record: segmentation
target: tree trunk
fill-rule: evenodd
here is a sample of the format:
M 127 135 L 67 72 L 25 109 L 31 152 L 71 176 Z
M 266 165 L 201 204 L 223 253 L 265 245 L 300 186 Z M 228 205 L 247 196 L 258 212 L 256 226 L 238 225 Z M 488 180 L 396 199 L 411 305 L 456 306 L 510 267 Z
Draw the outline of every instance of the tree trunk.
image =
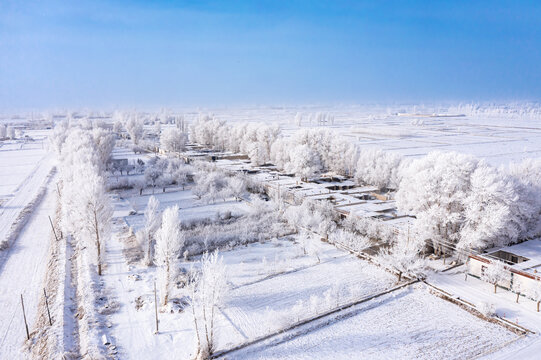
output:
M 142 196 L 143 189 L 140 189 L 139 191 L 139 195 Z
M 96 211 L 94 211 L 94 227 L 96 235 L 97 253 L 98 273 L 99 277 L 100 276 L 102 275 L 101 252 L 101 246 L 99 234 L 99 230 L 97 216 Z
M 195 285 L 191 285 L 192 287 L 192 294 L 191 292 L 192 302 L 191 307 L 194 324 L 196 335 L 197 341 L 197 345 L 198 353 L 200 352 L 201 346 L 200 336 L 196 314 L 194 299 L 195 299 Z
M 521 293 L 517 292 L 516 303 L 520 302 L 519 301 L 519 298 L 520 294 Z
M 169 283 L 169 259 L 167 259 L 166 262 L 166 269 L 165 284 L 165 288 L 164 301 L 163 306 L 167 305 L 168 301 Z
M 496 293 L 497 285 L 498 284 L 494 284 L 494 293 Z
M 400 282 L 401 281 L 402 273 L 403 272 L 399 271 L 398 276 L 398 282 Z
M 152 246 L 153 248 L 152 238 L 150 234 L 148 234 L 148 240 L 147 238 L 148 243 L 147 256 L 147 266 L 149 266 L 153 265 Z
M 539 312 L 540 306 L 540 301 L 538 301 L 537 304 L 537 312 Z

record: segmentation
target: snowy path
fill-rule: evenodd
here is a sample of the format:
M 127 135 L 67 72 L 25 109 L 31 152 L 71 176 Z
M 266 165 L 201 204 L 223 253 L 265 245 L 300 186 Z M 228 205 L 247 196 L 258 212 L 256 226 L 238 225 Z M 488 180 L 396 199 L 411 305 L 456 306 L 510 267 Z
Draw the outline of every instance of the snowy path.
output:
M 18 188 L 11 199 L 2 206 L 0 208 L 0 243 L 5 240 L 9 233 L 12 225 L 17 219 L 22 210 L 34 199 L 39 191 L 41 186 L 47 178 L 48 173 L 51 171 L 52 165 L 52 155 L 48 155 L 41 159 L 35 169 L 24 181 Z
M 32 217 L 26 225 L 14 244 L 9 250 L 9 255 L 5 260 L 0 276 L 0 303 L 2 307 L 2 316 L 0 316 L 0 357 L 4 359 L 14 359 L 21 358 L 21 346 L 26 337 L 20 300 L 20 294 L 24 295 L 25 308 L 29 327 L 34 323 L 42 284 L 47 264 L 47 256 L 49 247 L 50 231 L 48 216 L 54 213 L 56 204 L 55 181 L 50 181 L 45 196 L 34 212 Z M 29 181 L 38 191 L 45 175 L 50 169 L 50 165 L 43 164 Z M 31 191 L 25 185 L 18 191 L 21 195 Z M 22 201 L 26 196 L 15 197 Z M 2 215 L 2 223 L 4 220 L 4 215 Z

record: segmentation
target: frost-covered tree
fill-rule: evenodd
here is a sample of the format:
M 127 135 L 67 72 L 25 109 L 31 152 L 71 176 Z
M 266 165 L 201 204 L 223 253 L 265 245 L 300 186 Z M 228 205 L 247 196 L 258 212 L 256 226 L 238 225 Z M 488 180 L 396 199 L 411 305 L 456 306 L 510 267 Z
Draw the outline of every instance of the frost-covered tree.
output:
M 227 266 L 223 263 L 223 259 L 216 250 L 213 254 L 205 253 L 201 259 L 201 268 L 200 272 L 192 271 L 190 278 L 191 304 L 193 319 L 196 332 L 196 359 L 206 359 L 214 353 L 216 346 L 216 329 L 217 307 L 221 305 L 228 289 L 227 278 Z
M 224 200 L 231 195 L 228 180 L 222 172 L 216 171 L 205 172 L 207 171 L 201 171 L 196 174 L 194 181 L 195 181 L 195 185 L 192 189 L 193 194 L 199 199 L 207 203 L 214 203 L 218 199 Z
M 518 236 L 521 239 L 537 237 L 541 235 L 541 159 L 526 159 L 519 163 L 511 163 L 508 168 L 501 169 L 514 179 L 517 194 L 519 198 L 513 205 L 511 211 L 519 220 L 522 227 Z
M 289 206 L 285 211 L 284 216 L 289 224 L 297 231 L 303 230 L 305 229 L 317 233 L 326 238 L 329 234 L 333 232 L 336 227 L 337 215 L 331 203 L 326 201 L 322 202 L 316 202 L 310 199 L 305 199 L 301 205 L 297 206 Z
M 425 261 L 420 255 L 420 250 L 422 249 L 423 243 L 415 239 L 407 239 L 407 238 L 396 242 L 392 247 L 382 249 L 377 257 L 377 261 L 386 268 L 394 270 L 398 277 L 398 281 L 401 281 L 402 275 L 405 275 L 412 278 L 422 276 L 426 267 Z
M 154 254 L 154 250 L 156 239 L 156 232 L 160 229 L 161 221 L 161 215 L 159 211 L 159 207 L 160 203 L 153 195 L 149 199 L 147 206 L 144 213 L 145 223 L 144 234 L 146 239 L 145 249 L 146 247 L 145 256 L 145 264 L 148 266 L 153 265 Z
M 183 191 L 185 186 L 189 181 L 189 176 L 193 171 L 191 166 L 185 164 L 182 160 L 174 158 L 170 158 L 168 161 L 167 166 L 164 173 L 167 174 L 170 181 L 175 183 L 180 186 L 182 186 Z
M 503 262 L 494 260 L 487 266 L 482 273 L 481 278 L 484 281 L 488 282 L 494 286 L 494 293 L 496 293 L 497 285 L 502 282 L 508 280 L 510 276 L 510 272 L 506 268 Z
M 7 130 L 5 125 L 4 124 L 0 124 L 0 139 L 6 138 L 7 134 Z
M 155 120 L 154 123 L 154 131 L 157 136 L 160 136 L 162 131 L 161 126 L 161 122 L 159 120 Z
M 481 162 L 476 170 L 471 174 L 470 182 L 471 182 L 469 193 L 464 200 L 464 224 L 460 234 L 459 247 L 467 249 L 476 248 L 482 249 L 492 246 L 502 246 L 516 241 L 522 230 L 523 225 L 520 218 L 513 212 L 513 208 L 520 205 L 515 203 L 519 200 L 516 190 L 514 181 L 510 177 Z
M 286 165 L 286 170 L 300 177 L 303 181 L 307 181 L 309 178 L 314 176 L 320 173 L 322 169 L 321 159 L 318 153 L 308 145 L 299 145 L 292 149 L 290 157 L 290 161 Z
M 240 201 L 242 199 L 242 195 L 246 192 L 246 182 L 241 178 L 236 176 L 228 179 L 228 184 L 229 190 L 231 194 L 235 199 Z
M 66 140 L 68 133 L 69 126 L 67 121 L 61 121 L 56 123 L 51 134 L 48 139 L 48 143 L 49 149 L 55 152 L 59 156 L 60 156 L 62 148 Z
M 143 191 L 146 187 L 146 182 L 144 178 L 137 178 L 133 180 L 132 179 L 131 183 L 134 189 L 136 189 L 139 193 L 140 197 L 142 195 Z
M 379 149 L 369 148 L 362 148 L 359 154 L 355 176 L 356 181 L 359 183 L 374 185 L 382 189 L 385 188 L 396 188 L 398 184 L 398 172 L 402 156 L 395 153 L 383 151 Z
M 303 126 L 302 125 L 302 113 L 298 112 L 297 112 L 295 116 L 294 121 L 295 125 L 297 125 L 299 127 Z
M 154 188 L 162 183 L 159 178 L 164 175 L 167 164 L 167 160 L 154 157 L 147 161 L 146 167 L 144 173 L 144 177 L 145 181 L 148 186 L 152 186 L 154 194 Z
M 534 285 L 530 287 L 526 293 L 526 297 L 527 296 L 536 302 L 537 308 L 537 312 L 541 311 L 540 310 L 541 296 L 541 281 L 538 277 L 536 280 Z
M 92 131 L 92 135 L 98 159 L 98 165 L 102 171 L 104 169 L 106 164 L 110 157 L 115 144 L 115 139 L 113 134 L 101 128 L 94 128 Z
M 460 240 L 460 232 L 464 224 L 464 214 L 465 200 L 469 194 L 471 174 L 477 169 L 478 160 L 471 156 L 452 152 L 448 153 L 433 152 L 423 158 L 413 161 L 408 168 L 400 184 L 399 189 L 396 194 L 396 199 L 399 210 L 406 213 L 414 214 L 417 218 L 415 225 L 415 230 L 422 239 L 429 240 L 436 253 L 449 252 L 450 248 Z
M 175 205 L 164 210 L 162 217 L 161 226 L 156 234 L 156 260 L 158 267 L 158 282 L 160 289 L 161 304 L 165 305 L 168 303 L 172 282 L 178 277 L 179 273 L 178 260 L 185 241 L 184 235 L 180 229 L 179 207 Z
M 74 184 L 76 186 L 78 194 L 74 200 L 75 205 L 72 209 L 81 232 L 89 243 L 95 245 L 91 248 L 95 249 L 98 275 L 102 276 L 102 255 L 105 243 L 110 235 L 110 224 L 113 212 L 109 197 L 106 193 L 103 178 L 91 167 L 81 169 Z
M 12 126 L 8 126 L 6 132 L 7 137 L 11 139 L 15 139 L 16 137 L 15 132 L 15 128 Z
M 120 135 L 122 132 L 124 127 L 123 126 L 121 121 L 120 120 L 116 120 L 113 125 L 113 132 L 118 135 Z
M 369 238 L 366 236 L 339 228 L 329 234 L 329 242 L 331 243 L 338 244 L 345 247 L 355 251 L 362 251 L 369 247 L 373 245 Z
M 90 179 L 99 175 L 98 157 L 95 150 L 95 146 L 91 134 L 87 131 L 76 128 L 72 128 L 68 131 L 63 143 L 57 144 L 60 151 L 59 157 L 59 168 L 63 186 L 63 190 L 61 194 L 62 223 L 65 231 L 75 236 L 80 240 L 84 240 L 84 236 L 77 236 L 81 230 L 81 215 L 85 213 L 81 209 L 86 205 L 80 200 L 82 199 L 80 185 L 87 177 Z
M 271 161 L 280 169 L 285 169 L 286 164 L 290 162 L 291 157 L 290 156 L 290 151 L 291 143 L 288 139 L 282 138 L 278 138 L 271 147 L 271 154 L 270 152 Z
M 160 146 L 167 151 L 174 152 L 180 152 L 185 150 L 185 146 L 187 141 L 187 137 L 185 133 L 181 132 L 178 128 L 167 128 L 161 133 L 160 140 Z
M 132 114 L 127 120 L 124 125 L 134 144 L 138 145 L 140 141 L 143 137 L 144 131 L 144 121 L 137 116 L 136 114 Z

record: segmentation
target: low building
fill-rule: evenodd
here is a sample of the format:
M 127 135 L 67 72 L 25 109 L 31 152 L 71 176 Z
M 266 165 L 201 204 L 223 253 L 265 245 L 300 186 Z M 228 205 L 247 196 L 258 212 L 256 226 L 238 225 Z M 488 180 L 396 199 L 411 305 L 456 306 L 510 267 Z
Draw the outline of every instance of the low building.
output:
M 535 286 L 537 281 L 541 280 L 541 239 L 536 239 L 505 247 L 491 249 L 482 254 L 474 255 L 469 255 L 468 270 L 469 275 L 481 278 L 485 270 L 492 261 L 500 261 L 504 262 L 511 275 L 508 280 L 498 284 L 500 286 L 510 290 L 518 285 L 523 293 Z

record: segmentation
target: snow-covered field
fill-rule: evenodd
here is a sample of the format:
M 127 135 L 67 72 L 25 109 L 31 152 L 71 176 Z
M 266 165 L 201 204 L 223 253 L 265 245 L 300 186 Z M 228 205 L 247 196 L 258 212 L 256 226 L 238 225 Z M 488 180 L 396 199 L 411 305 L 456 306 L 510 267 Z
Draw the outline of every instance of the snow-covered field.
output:
M 500 345 L 517 338 L 517 335 L 498 325 L 492 324 L 478 318 L 452 304 L 429 293 L 423 288 L 408 288 L 360 305 L 347 310 L 332 318 L 323 319 L 291 332 L 232 354 L 231 358 L 246 359 L 334 359 L 361 359 L 468 359 L 485 353 L 496 348 Z
M 12 140 L 0 142 L 0 205 L 23 185 L 28 182 L 29 177 L 35 172 L 40 163 L 47 154 L 45 147 L 47 131 L 28 131 L 28 135 L 34 138 L 34 141 L 16 140 Z
M 292 323 L 361 298 L 378 293 L 391 287 L 396 280 L 394 276 L 375 266 L 337 249 L 330 245 L 314 244 L 322 249 L 321 262 L 304 266 L 295 265 L 295 259 L 289 260 L 287 256 L 281 260 L 279 256 L 277 266 L 272 259 L 273 249 L 262 255 L 266 258 L 271 254 L 271 258 L 261 270 L 262 272 L 278 267 L 276 276 L 272 276 L 240 285 L 231 291 L 221 310 L 223 315 L 237 332 L 237 336 L 228 335 L 229 346 L 251 339 L 263 336 L 286 327 Z M 239 264 L 230 266 L 234 272 L 237 267 L 243 268 L 245 263 L 261 261 L 261 256 L 251 253 L 244 256 L 234 250 L 223 254 L 226 264 L 232 259 Z M 302 250 L 297 247 L 290 252 L 302 258 Z M 224 329 L 223 333 L 232 334 Z M 311 255 L 311 260 L 314 261 L 315 256 Z M 232 282 L 237 279 L 232 275 Z
M 232 289 L 220 311 L 218 322 L 219 349 L 226 349 L 286 327 L 289 323 L 310 317 L 310 298 L 315 296 L 319 298 L 321 310 L 327 310 L 349 301 L 377 293 L 395 285 L 396 277 L 379 268 L 325 243 L 318 243 L 312 253 L 305 255 L 300 242 L 284 239 L 277 239 L 269 242 L 253 244 L 221 253 L 228 268 L 228 278 Z M 181 348 L 183 343 L 191 344 L 193 339 L 191 314 L 185 312 L 178 314 L 160 313 L 160 334 L 149 336 L 154 330 L 154 315 L 153 292 L 154 270 L 126 265 L 122 258 L 121 244 L 114 241 L 108 251 L 112 266 L 104 277 L 107 284 L 116 289 L 116 298 L 129 300 L 114 317 L 113 335 L 120 352 L 128 358 L 161 358 L 177 346 L 175 353 L 188 355 L 192 348 Z M 326 291 L 340 288 L 340 298 L 332 297 L 329 304 L 324 304 Z M 297 301 L 302 301 L 305 305 L 301 308 L 295 308 Z M 135 282 L 127 270 L 141 279 Z M 137 301 L 141 301 L 141 307 L 136 309 Z M 189 269 L 190 263 L 181 264 Z
M 461 115 L 461 110 L 415 107 L 373 107 L 341 106 L 339 107 L 303 107 L 216 109 L 210 110 L 216 117 L 230 122 L 257 121 L 280 124 L 285 134 L 290 134 L 300 128 L 294 121 L 297 112 L 302 114 L 301 127 L 317 127 L 315 120 L 309 121 L 317 112 L 327 112 L 334 116 L 334 123 L 324 126 L 336 131 L 353 142 L 365 147 L 376 147 L 413 157 L 419 157 L 433 151 L 456 151 L 475 155 L 494 165 L 499 165 L 528 158 L 541 156 L 541 127 L 538 119 L 527 114 L 496 114 L 474 113 L 461 116 L 427 117 L 435 112 L 445 115 Z M 410 115 L 396 114 L 404 111 Z M 410 114 L 419 114 L 423 116 L 415 116 Z
M 148 201 L 149 197 L 153 196 L 160 201 L 160 212 L 166 208 L 175 204 L 179 206 L 181 219 L 185 220 L 193 220 L 212 219 L 222 212 L 231 211 L 231 215 L 238 216 L 246 213 L 248 210 L 247 204 L 233 200 L 221 201 L 215 204 L 204 204 L 194 201 L 194 196 L 190 190 L 185 190 L 170 188 L 164 193 L 160 188 L 153 194 L 148 192 L 140 196 L 138 194 L 128 197 L 127 200 L 134 211 L 138 213 L 134 215 L 129 215 L 125 217 L 127 224 L 132 227 L 135 231 L 140 229 L 143 225 L 144 220 L 143 213 Z

